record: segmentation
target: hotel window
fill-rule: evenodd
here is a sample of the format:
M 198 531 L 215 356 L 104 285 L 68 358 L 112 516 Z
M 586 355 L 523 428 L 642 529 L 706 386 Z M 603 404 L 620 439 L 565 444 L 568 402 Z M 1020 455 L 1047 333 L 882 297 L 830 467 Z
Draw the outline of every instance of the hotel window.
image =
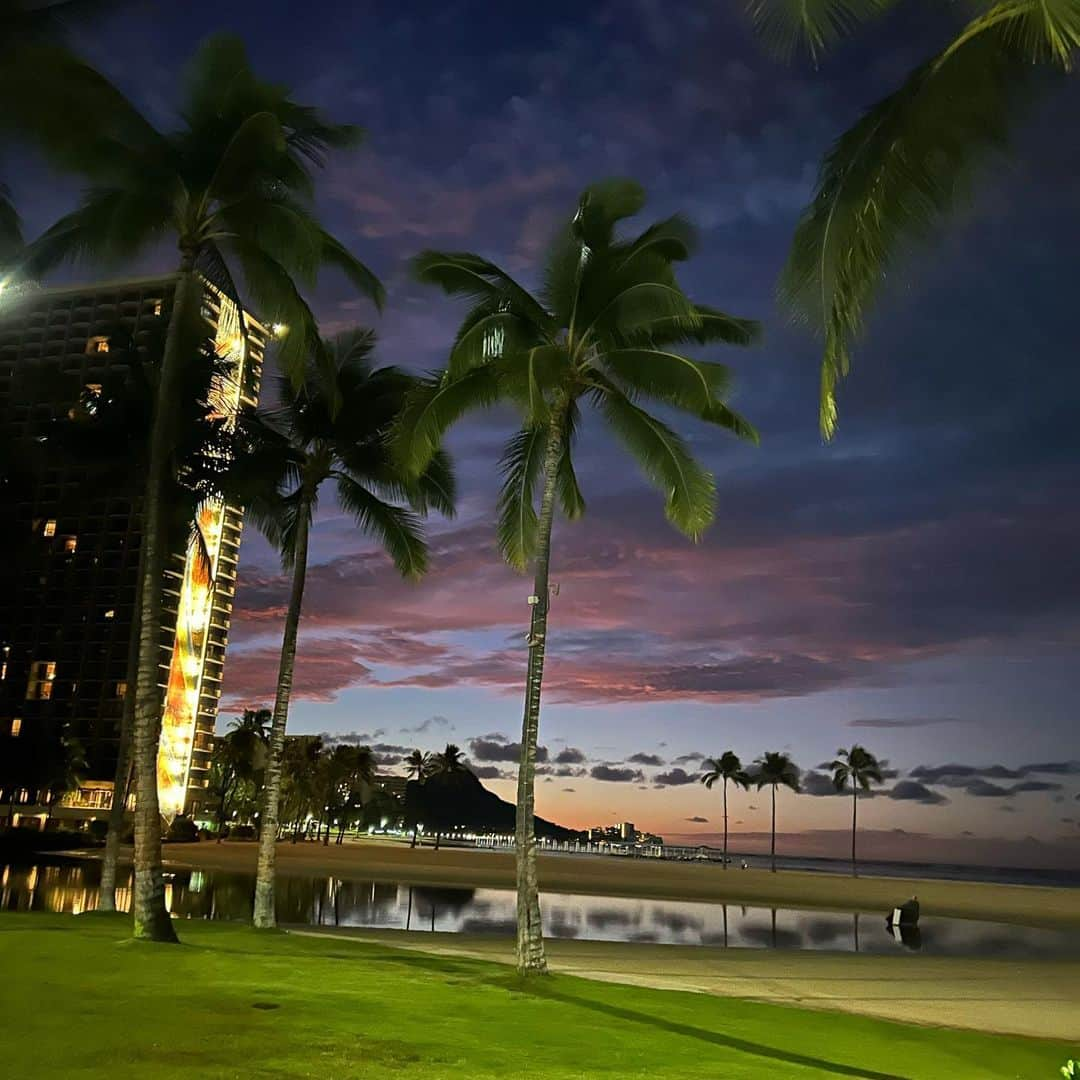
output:
M 27 700 L 47 700 L 51 698 L 56 671 L 56 661 L 36 661 L 31 666 L 31 671 L 26 696 Z
M 87 354 L 100 354 L 109 352 L 109 340 L 107 336 L 103 335 L 97 335 L 88 339 L 86 350 Z
M 43 536 L 47 538 L 55 537 L 57 523 L 55 519 L 50 519 L 45 522 L 43 530 Z
M 115 618 L 115 609 L 109 609 L 104 612 L 104 617 L 107 621 Z
M 155 300 L 153 306 L 153 312 L 154 316 L 160 316 L 162 313 L 163 305 L 161 300 Z
M 14 718 L 11 723 L 11 730 L 10 732 L 12 737 L 19 737 L 22 725 L 22 718 Z
M 125 698 L 127 691 L 127 681 L 118 681 L 116 684 L 116 696 L 119 698 Z
M 75 554 L 77 547 L 77 536 L 67 536 L 64 540 L 64 551 L 69 554 Z

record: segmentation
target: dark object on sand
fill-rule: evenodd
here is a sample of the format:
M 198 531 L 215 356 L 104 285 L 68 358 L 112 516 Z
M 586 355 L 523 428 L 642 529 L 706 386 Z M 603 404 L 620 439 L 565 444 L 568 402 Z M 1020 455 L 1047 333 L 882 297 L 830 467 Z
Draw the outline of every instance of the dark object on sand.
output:
M 886 921 L 889 926 L 903 926 L 912 927 L 918 924 L 920 913 L 920 907 L 917 896 L 912 896 L 909 900 L 893 909 L 892 913 L 888 916 Z

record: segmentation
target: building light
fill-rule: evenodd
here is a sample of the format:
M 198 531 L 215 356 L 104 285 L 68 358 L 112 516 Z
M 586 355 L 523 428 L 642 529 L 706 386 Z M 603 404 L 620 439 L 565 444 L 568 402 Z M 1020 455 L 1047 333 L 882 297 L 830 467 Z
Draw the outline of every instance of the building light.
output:
M 19 737 L 21 732 L 22 722 L 21 718 L 15 717 L 11 723 L 11 737 Z
M 161 316 L 163 308 L 163 301 L 159 299 L 154 301 L 153 308 L 153 316 Z
M 288 332 L 288 328 L 287 324 L 281 323 L 273 323 L 271 329 L 272 333 L 275 338 L 283 338 Z
M 86 349 L 87 354 L 103 354 L 110 352 L 109 338 L 104 335 L 96 335 L 88 339 Z
M 26 695 L 27 700 L 49 700 L 52 695 L 53 683 L 56 673 L 56 661 L 37 661 L 32 664 Z
M 116 684 L 116 696 L 119 698 L 124 698 L 127 693 L 127 681 L 118 681 Z
M 57 523 L 55 519 L 50 519 L 45 522 L 43 532 L 43 536 L 47 538 L 55 537 Z
M 109 609 L 104 612 L 104 618 L 111 621 L 115 616 L 115 609 Z
M 69 554 L 74 554 L 77 548 L 77 536 L 67 536 L 64 541 L 64 551 Z

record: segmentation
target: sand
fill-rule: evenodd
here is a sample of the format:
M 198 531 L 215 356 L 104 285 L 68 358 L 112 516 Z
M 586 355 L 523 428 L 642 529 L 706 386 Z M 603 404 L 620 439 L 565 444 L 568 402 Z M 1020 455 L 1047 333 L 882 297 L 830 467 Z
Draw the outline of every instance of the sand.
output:
M 727 869 L 715 864 L 682 863 L 606 856 L 541 855 L 538 869 L 542 888 L 551 892 L 690 901 L 720 902 L 802 909 L 858 911 L 881 914 L 912 894 L 918 894 L 924 917 L 937 915 L 1058 928 L 1080 928 L 1080 889 L 947 881 L 859 877 L 807 872 Z M 278 871 L 284 875 L 329 876 L 410 884 L 492 888 L 514 888 L 514 861 L 511 853 L 461 848 L 409 848 L 407 844 L 382 841 L 353 841 L 338 845 L 280 843 L 278 847 Z M 165 846 L 165 860 L 170 867 L 254 872 L 257 846 L 252 842 L 203 843 Z
M 556 972 L 659 989 L 682 990 L 866 1015 L 896 1021 L 1063 1040 L 1080 1039 L 1080 961 L 1024 961 L 933 957 L 914 954 L 891 956 L 791 952 L 573 940 L 549 940 L 546 944 L 550 968 Z M 338 929 L 312 930 L 293 928 L 290 933 L 331 936 L 445 955 L 464 956 L 512 964 L 514 945 L 512 939 L 396 930 Z

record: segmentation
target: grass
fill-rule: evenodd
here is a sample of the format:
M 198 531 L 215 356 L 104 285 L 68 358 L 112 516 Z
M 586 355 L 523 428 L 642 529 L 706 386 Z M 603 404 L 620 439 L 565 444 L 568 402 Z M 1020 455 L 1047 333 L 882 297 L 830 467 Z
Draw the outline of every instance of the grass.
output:
M 181 947 L 132 942 L 125 917 L 3 914 L 0 920 L 0 1014 L 3 1018 L 3 1075 L 118 1080 L 125 1077 L 182 1078 L 385 1078 L 629 1077 L 670 1078 L 852 1077 L 867 1080 L 913 1080 L 1054 1077 L 1071 1048 L 1037 1040 L 901 1025 L 865 1018 L 692 994 L 643 989 L 559 976 L 523 983 L 505 966 L 382 947 L 255 931 L 240 925 L 186 921 Z

